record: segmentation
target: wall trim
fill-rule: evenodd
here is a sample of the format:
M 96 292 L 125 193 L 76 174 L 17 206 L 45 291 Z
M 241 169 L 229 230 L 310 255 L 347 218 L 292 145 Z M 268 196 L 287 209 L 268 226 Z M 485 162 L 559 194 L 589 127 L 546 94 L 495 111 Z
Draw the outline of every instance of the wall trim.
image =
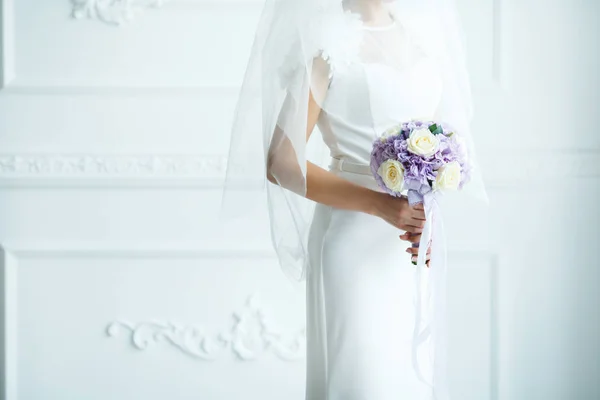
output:
M 14 0 L 0 0 L 0 90 L 10 84 L 15 79 L 15 11 Z
M 0 307 L 0 358 L 1 368 L 3 372 L 0 376 L 0 399 L 5 400 L 16 400 L 18 389 L 18 342 L 17 327 L 18 323 L 17 314 L 17 258 L 11 253 L 0 245 L 0 286 L 1 290 Z
M 503 26 L 504 28 L 503 13 L 504 6 L 502 0 L 493 0 L 493 21 L 492 25 L 493 33 L 492 46 L 493 50 L 492 71 L 492 76 L 495 83 L 502 87 L 504 83 L 503 81 L 504 59 L 503 36 Z
M 223 185 L 227 164 L 227 157 L 223 155 L 209 154 L 100 154 L 74 153 L 70 154 L 32 153 L 0 153 L 0 187 L 45 187 L 58 188 L 62 187 L 75 188 L 99 187 L 123 188 L 172 186 L 194 188 L 219 188 Z M 498 152 L 497 156 L 480 157 L 486 183 L 492 187 L 546 187 L 549 180 L 556 184 L 568 183 L 572 180 L 584 178 L 600 178 L 600 150 L 546 150 L 533 152 Z M 242 189 L 255 189 L 263 187 L 264 180 L 241 181 Z
M 242 7 L 258 9 L 264 4 L 259 0 L 151 0 L 106 1 L 104 0 L 71 0 L 71 16 L 75 19 L 86 19 L 98 21 L 110 26 L 122 26 L 132 22 L 136 17 L 144 12 L 154 9 L 165 8 L 186 9 L 184 10 L 199 9 L 203 10 L 217 8 L 224 9 L 233 8 L 238 9 Z
M 210 340 L 203 344 L 202 328 L 195 325 L 181 325 L 168 321 L 144 321 L 134 322 L 118 319 L 108 322 L 105 333 L 109 339 L 125 333 L 130 340 L 132 346 L 138 350 L 148 350 L 151 346 L 165 343 L 193 358 L 206 361 L 214 360 L 228 353 L 242 361 L 254 361 L 270 354 L 282 361 L 295 361 L 303 359 L 305 354 L 305 328 L 284 335 L 274 329 L 256 294 L 251 294 L 244 308 L 232 312 L 234 323 L 232 329 L 225 329 L 213 336 L 203 335 Z M 2 400 L 18 400 L 17 359 L 17 296 L 18 262 L 23 259 L 68 258 L 74 257 L 95 258 L 227 258 L 276 259 L 272 250 L 264 248 L 246 249 L 216 249 L 174 244 L 157 247 L 151 243 L 134 247 L 122 247 L 71 242 L 59 243 L 14 243 L 0 245 L 0 276 L 4 291 L 4 306 L 1 321 L 4 329 L 0 333 L 4 338 L 2 351 L 9 348 L 9 352 L 0 353 L 5 371 L 5 386 Z M 491 285 L 490 298 L 491 336 L 490 360 L 491 364 L 490 399 L 497 399 L 498 383 L 500 368 L 498 354 L 499 339 L 496 330 L 498 326 L 497 301 L 498 292 L 497 283 L 498 256 L 496 252 L 464 248 L 449 249 L 450 257 L 482 260 L 490 270 Z M 258 337 L 259 342 L 250 343 Z
M 0 400 L 18 400 L 18 323 L 17 286 L 19 263 L 23 259 L 68 258 L 78 257 L 93 258 L 207 258 L 234 258 L 276 260 L 274 253 L 266 249 L 218 249 L 187 245 L 163 245 L 162 247 L 150 244 L 137 247 L 99 246 L 91 244 L 72 242 L 55 244 L 54 243 L 0 243 L 0 368 L 3 372 L 0 376 Z M 235 320 L 234 329 L 228 331 L 224 330 L 218 338 L 225 346 L 229 346 L 234 355 L 241 360 L 251 360 L 269 352 L 275 354 L 279 359 L 291 361 L 299 359 L 298 354 L 304 354 L 303 345 L 304 329 L 292 334 L 278 337 L 270 324 L 256 319 L 265 309 L 256 302 L 256 296 L 251 296 L 245 308 L 232 314 Z M 142 340 L 139 344 L 151 338 L 144 338 L 142 325 L 146 323 L 129 324 L 123 321 L 116 320 L 107 324 L 107 335 L 114 336 L 124 329 L 133 328 L 131 339 L 135 342 L 134 336 L 142 335 Z M 154 330 L 153 334 L 159 335 L 153 340 L 158 341 L 172 335 L 193 332 L 192 327 L 179 327 L 172 325 Z M 247 345 L 246 327 L 265 330 L 261 334 L 262 343 L 257 348 Z M 178 342 L 175 346 L 186 352 L 182 342 Z
M 501 257 L 500 252 L 495 252 L 491 257 L 491 302 L 491 322 L 490 320 L 492 351 L 491 356 L 492 358 L 490 374 L 490 400 L 501 400 L 501 394 L 502 386 L 501 378 L 503 373 L 500 355 L 502 338 L 500 334 L 500 328 L 502 321 L 500 321 L 501 310 L 500 309 L 500 275 Z
M 224 179 L 227 162 L 226 157 L 217 155 L 184 155 L 178 154 L 162 155 L 158 154 L 138 155 L 91 154 L 0 154 L 0 187 L 76 187 L 83 188 L 92 186 L 127 187 L 181 186 L 190 187 L 221 187 Z
M 3 90 L 2 94 L 6 96 L 41 96 L 64 97 L 82 96 L 113 97 L 161 97 L 170 96 L 179 97 L 184 96 L 193 98 L 210 95 L 218 95 L 237 96 L 241 88 L 242 82 L 209 82 L 186 86 L 168 85 L 156 86 L 150 85 L 128 86 L 123 85 L 119 86 L 103 85 L 85 85 L 62 83 L 40 84 L 29 84 L 26 82 L 21 82 L 17 80 Z
M 166 2 L 163 0 L 140 0 L 118 1 L 90 0 L 71 0 L 71 4 L 72 8 L 71 13 L 72 17 L 76 19 L 90 19 L 97 20 L 106 24 L 111 25 L 119 26 L 129 22 L 142 10 L 153 9 L 161 7 Z
M 305 358 L 306 350 L 306 332 L 304 328 L 290 334 L 282 334 L 274 327 L 266 309 L 261 304 L 256 293 L 249 296 L 244 307 L 232 313 L 233 323 L 231 327 L 213 335 L 208 334 L 200 325 L 182 325 L 168 321 L 147 321 L 134 323 L 118 320 L 111 322 L 107 328 L 107 335 L 114 338 L 124 331 L 128 334 L 130 344 L 138 350 L 142 351 L 161 343 L 166 343 L 193 358 L 204 361 L 213 361 L 230 351 L 239 361 L 256 361 L 270 352 L 283 361 L 297 361 Z
M 211 177 L 222 174 L 225 170 L 226 164 L 226 158 L 218 155 L 161 155 L 157 154 L 141 155 L 85 154 L 0 154 L 0 177 L 30 177 L 34 176 L 71 178 L 84 176 L 89 177 L 168 177 L 172 176 Z
M 93 243 L 82 243 L 69 241 L 68 243 L 4 243 L 0 248 L 17 259 L 75 258 L 128 259 L 166 259 L 204 258 L 209 259 L 213 258 L 230 260 L 240 258 L 252 260 L 275 260 L 276 256 L 272 248 L 224 248 L 204 247 L 200 245 L 189 244 L 181 245 L 176 243 L 172 244 L 164 244 L 149 243 L 142 245 L 97 245 Z

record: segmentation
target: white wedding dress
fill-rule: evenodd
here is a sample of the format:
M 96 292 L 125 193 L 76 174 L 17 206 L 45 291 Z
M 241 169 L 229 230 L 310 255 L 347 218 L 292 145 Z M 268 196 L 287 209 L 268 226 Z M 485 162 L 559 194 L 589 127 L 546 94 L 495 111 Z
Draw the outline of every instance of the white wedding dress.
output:
M 307 400 L 433 400 L 431 388 L 430 342 L 420 343 L 413 354 L 413 336 L 415 325 L 416 295 L 414 268 L 405 249 L 411 245 L 398 239 L 401 232 L 377 217 L 358 212 L 346 211 L 317 204 L 310 231 L 308 249 L 310 261 L 307 273 Z M 330 171 L 357 184 L 378 190 L 368 167 L 373 140 L 392 125 L 415 118 L 434 117 L 441 97 L 442 81 L 435 62 L 423 54 L 406 34 L 398 21 L 386 27 L 371 28 L 363 26 L 363 33 L 371 49 L 375 42 L 380 47 L 377 53 L 390 56 L 384 63 L 370 57 L 368 52 L 362 53 L 360 60 L 334 72 L 318 123 L 320 131 L 333 159 Z M 423 282 L 427 285 L 427 272 L 423 271 Z M 416 364 L 421 372 L 421 380 L 415 369 Z M 397 63 L 390 63 L 397 55 Z

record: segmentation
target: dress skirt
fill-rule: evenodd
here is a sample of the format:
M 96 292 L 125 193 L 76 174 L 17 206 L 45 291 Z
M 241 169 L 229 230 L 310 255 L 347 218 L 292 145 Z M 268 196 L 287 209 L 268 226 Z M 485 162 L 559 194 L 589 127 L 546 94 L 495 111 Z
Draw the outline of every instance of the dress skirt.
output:
M 309 267 L 307 271 L 307 369 L 306 400 L 431 400 L 429 351 L 429 342 L 421 343 L 413 353 L 413 336 L 415 332 L 416 294 L 414 268 L 406 249 L 410 244 L 399 239 L 402 232 L 381 219 L 364 213 L 340 210 L 317 203 L 309 236 Z M 360 185 L 377 190 L 372 176 L 336 171 L 339 175 Z M 420 366 L 421 380 L 415 368 L 415 362 Z M 423 281 L 427 281 L 427 272 L 423 272 Z

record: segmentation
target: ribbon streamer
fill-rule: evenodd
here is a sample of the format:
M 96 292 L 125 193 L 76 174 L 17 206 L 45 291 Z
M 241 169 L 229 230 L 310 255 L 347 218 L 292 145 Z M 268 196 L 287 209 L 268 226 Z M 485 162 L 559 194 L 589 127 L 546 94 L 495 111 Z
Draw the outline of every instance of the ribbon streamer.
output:
M 412 359 L 413 367 L 419 379 L 429 385 L 432 389 L 434 400 L 449 400 L 447 377 L 447 326 L 446 317 L 447 251 L 442 216 L 435 192 L 429 192 L 424 195 L 422 199 L 425 211 L 426 221 L 419 245 L 419 249 L 415 274 L 416 298 L 415 309 L 415 326 L 413 334 L 412 353 Z M 433 342 L 432 382 L 428 382 L 424 379 L 418 359 L 418 347 L 429 338 Z M 430 280 L 425 293 L 428 300 L 428 309 L 430 316 L 428 324 L 421 331 L 422 317 L 422 272 L 426 265 L 426 256 L 429 242 L 431 245 L 430 268 Z M 409 192 L 409 203 L 411 198 Z M 411 202 L 411 206 L 416 203 Z

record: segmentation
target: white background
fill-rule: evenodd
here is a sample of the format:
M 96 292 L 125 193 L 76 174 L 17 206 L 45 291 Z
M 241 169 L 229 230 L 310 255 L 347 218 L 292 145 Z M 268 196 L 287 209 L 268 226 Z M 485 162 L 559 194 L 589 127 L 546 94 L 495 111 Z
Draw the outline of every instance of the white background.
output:
M 128 7 L 106 7 L 102 0 L 0 0 L 2 14 L 0 84 L 0 221 L 2 308 L 0 312 L 0 358 L 3 368 L 2 397 L 9 400 L 252 399 L 303 399 L 303 294 L 284 279 L 271 252 L 263 214 L 226 226 L 218 222 L 219 193 L 232 113 L 260 8 L 259 0 L 172 0 L 162 5 L 153 0 L 131 0 Z M 475 131 L 491 199 L 489 217 L 469 204 L 447 218 L 452 273 L 450 286 L 452 391 L 456 400 L 592 400 L 600 398 L 600 312 L 600 274 L 596 256 L 600 221 L 596 200 L 600 186 L 599 84 L 600 54 L 600 3 L 590 0 L 459 0 L 467 37 L 476 103 Z

